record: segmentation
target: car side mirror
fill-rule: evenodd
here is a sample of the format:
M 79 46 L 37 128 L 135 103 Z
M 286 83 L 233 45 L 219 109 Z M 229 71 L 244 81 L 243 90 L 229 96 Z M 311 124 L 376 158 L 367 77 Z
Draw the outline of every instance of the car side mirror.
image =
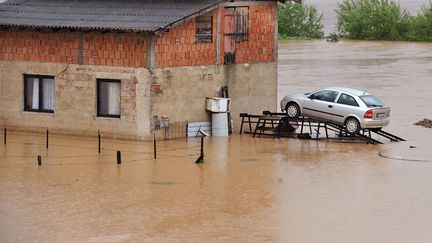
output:
M 312 95 L 308 96 L 309 99 L 313 100 L 314 96 Z

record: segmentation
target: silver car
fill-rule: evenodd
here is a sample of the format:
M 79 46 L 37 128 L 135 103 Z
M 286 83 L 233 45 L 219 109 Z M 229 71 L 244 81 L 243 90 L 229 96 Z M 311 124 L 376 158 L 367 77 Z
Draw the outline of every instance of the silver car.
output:
M 287 116 L 294 119 L 301 115 L 332 122 L 345 127 L 348 133 L 352 134 L 356 134 L 362 129 L 380 129 L 389 124 L 390 108 L 386 106 L 375 96 L 367 92 L 349 88 L 335 87 L 331 87 L 311 93 L 286 95 L 281 102 L 281 110 L 287 113 Z

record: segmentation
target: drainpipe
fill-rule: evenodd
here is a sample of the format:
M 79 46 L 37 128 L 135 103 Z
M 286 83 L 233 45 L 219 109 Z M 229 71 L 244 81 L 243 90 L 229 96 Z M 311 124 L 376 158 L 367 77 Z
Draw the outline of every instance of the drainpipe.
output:
M 217 15 L 216 34 L 216 60 L 215 73 L 218 74 L 220 70 L 219 70 L 221 62 L 220 62 L 221 44 L 221 6 L 219 6 L 217 10 Z

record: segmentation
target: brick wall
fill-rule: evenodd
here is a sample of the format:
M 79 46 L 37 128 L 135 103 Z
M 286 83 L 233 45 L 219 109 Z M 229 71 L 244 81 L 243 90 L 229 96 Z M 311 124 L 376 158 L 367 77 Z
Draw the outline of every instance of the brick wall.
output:
M 196 24 L 194 19 L 172 29 L 156 39 L 155 53 L 156 57 L 156 65 L 158 68 L 178 66 L 184 66 L 207 65 L 215 64 L 216 60 L 216 23 L 217 19 L 216 16 L 217 10 L 213 10 L 213 39 L 212 43 L 204 44 L 200 43 L 200 44 L 195 43 Z
M 0 60 L 17 61 L 31 61 L 52 62 L 77 63 L 77 36 L 70 33 L 49 33 L 27 32 L 2 32 L 0 34 Z
M 236 63 L 257 62 L 263 62 L 274 61 L 276 56 L 275 53 L 275 41 L 274 37 L 275 31 L 275 14 L 276 9 L 272 6 L 249 6 L 249 40 L 244 42 L 236 43 Z
M 146 67 L 146 41 L 143 36 L 129 35 L 113 35 L 88 34 L 84 36 L 84 43 L 83 47 L 84 51 L 84 64 L 97 65 L 121 66 L 132 67 Z
M 32 32 L 16 32 L 0 31 L 0 60 L 17 61 L 29 61 L 50 62 L 78 64 L 78 33 L 74 32 L 70 33 L 66 33 L 56 32 L 52 33 Z M 84 64 L 91 65 L 102 65 L 132 67 L 146 67 L 146 42 L 144 36 L 134 35 L 106 34 L 90 34 L 84 34 L 83 51 L 83 58 Z
M 213 10 L 213 43 L 207 44 L 195 44 L 195 33 L 196 31 L 195 20 L 192 20 L 182 25 L 176 27 L 156 39 L 156 66 L 160 68 L 168 67 L 183 66 L 211 65 L 216 63 L 216 42 L 217 10 Z M 275 6 L 249 6 L 249 32 L 248 41 L 236 43 L 236 63 L 261 62 L 275 61 L 275 41 L 274 37 L 275 33 L 275 17 L 276 11 Z M 224 63 L 224 8 L 222 8 L 221 15 L 221 55 L 220 59 L 222 64 Z
M 55 62 L 78 64 L 78 33 L 74 32 L 70 33 L 13 32 L 1 31 L 0 36 L 0 60 Z M 176 27 L 156 38 L 155 49 L 156 67 L 161 68 L 179 66 L 211 65 L 216 63 L 216 57 L 217 9 L 212 11 L 213 17 L 213 42 L 206 44 L 199 44 L 195 43 L 196 24 L 194 19 Z M 146 67 L 146 39 L 144 35 L 124 34 L 108 34 L 86 33 L 84 37 L 83 48 L 83 64 L 132 67 Z M 249 30 L 248 41 L 236 43 L 236 63 L 257 62 L 267 62 L 275 60 L 275 43 L 274 39 L 275 29 L 275 6 L 249 6 Z M 221 26 L 221 63 L 224 64 L 224 12 L 222 7 Z

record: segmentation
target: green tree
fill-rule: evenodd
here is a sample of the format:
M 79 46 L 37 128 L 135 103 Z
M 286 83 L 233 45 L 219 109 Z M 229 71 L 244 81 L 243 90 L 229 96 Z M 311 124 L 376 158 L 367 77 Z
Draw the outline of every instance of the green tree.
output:
M 409 29 L 408 38 L 409 40 L 422 41 L 432 41 L 432 1 L 430 1 L 430 3 L 428 7 L 424 6 L 421 11 L 418 15 L 412 18 L 412 21 Z
M 318 12 L 318 10 L 313 6 L 305 4 L 299 4 L 291 2 L 287 2 L 286 4 L 278 4 L 279 24 L 279 32 L 281 36 L 298 37 L 302 37 L 319 38 L 323 37 L 323 26 L 322 22 L 323 14 Z
M 411 18 L 406 10 L 402 9 L 399 4 L 391 0 L 343 0 L 338 6 L 336 11 L 338 20 L 338 28 L 339 32 L 343 37 L 351 39 L 384 40 L 401 40 L 406 39 L 411 20 Z

